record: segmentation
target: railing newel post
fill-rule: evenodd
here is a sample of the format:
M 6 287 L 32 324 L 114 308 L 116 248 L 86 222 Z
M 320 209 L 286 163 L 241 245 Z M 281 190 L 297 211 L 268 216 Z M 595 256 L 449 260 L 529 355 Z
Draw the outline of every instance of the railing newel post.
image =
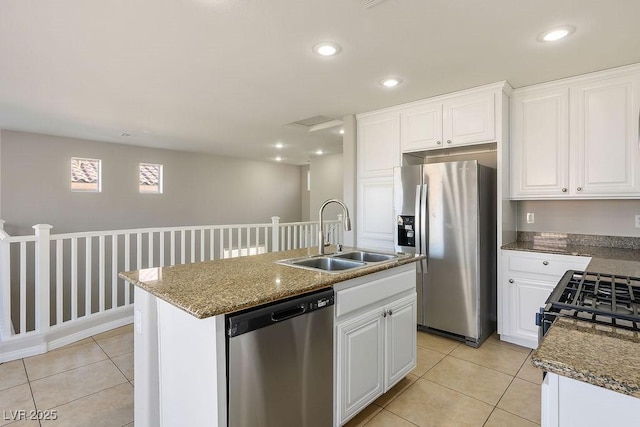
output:
M 272 252 L 276 252 L 279 251 L 279 225 L 280 217 L 278 216 L 274 216 L 271 218 L 272 222 Z
M 38 224 L 33 226 L 36 238 L 35 245 L 35 272 L 36 318 L 36 330 L 41 334 L 47 332 L 50 327 L 50 231 L 53 227 L 48 224 Z

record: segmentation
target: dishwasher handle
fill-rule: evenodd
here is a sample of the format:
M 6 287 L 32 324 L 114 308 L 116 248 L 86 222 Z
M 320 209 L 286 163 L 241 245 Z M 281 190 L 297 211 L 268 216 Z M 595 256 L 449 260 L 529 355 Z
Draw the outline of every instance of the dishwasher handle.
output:
M 271 313 L 271 320 L 274 322 L 278 322 L 286 320 L 297 316 L 303 314 L 307 311 L 307 304 L 300 304 L 299 305 L 276 312 Z

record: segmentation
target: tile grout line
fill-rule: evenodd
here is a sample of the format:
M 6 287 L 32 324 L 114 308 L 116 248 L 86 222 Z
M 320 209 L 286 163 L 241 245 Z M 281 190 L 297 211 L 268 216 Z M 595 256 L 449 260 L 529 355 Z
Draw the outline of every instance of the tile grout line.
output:
M 37 403 L 36 405 L 35 399 L 31 385 L 31 384 L 24 360 L 24 358 L 19 359 L 21 360 L 27 381 L 27 383 L 29 387 L 33 403 L 35 409 L 38 410 Z M 40 427 L 41 425 L 41 420 L 37 420 Z
M 111 389 L 119 386 L 129 381 L 125 381 L 125 382 L 120 383 L 106 388 L 86 395 L 72 400 L 59 405 L 48 409 L 51 410 L 56 409 L 69 404 L 85 398 Z
M 28 381 L 32 382 L 39 381 L 43 379 L 49 378 L 56 375 L 69 372 L 78 369 L 93 365 L 108 360 L 110 360 L 108 356 L 106 358 L 82 365 L 60 371 L 46 376 L 31 380 Z

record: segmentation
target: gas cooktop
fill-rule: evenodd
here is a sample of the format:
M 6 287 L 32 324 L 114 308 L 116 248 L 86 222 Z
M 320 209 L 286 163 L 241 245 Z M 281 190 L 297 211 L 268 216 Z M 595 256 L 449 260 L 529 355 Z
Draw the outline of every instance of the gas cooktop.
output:
M 614 275 L 600 273 L 569 270 L 564 275 L 546 302 L 545 306 L 538 315 L 537 324 L 542 320 L 542 333 L 544 334 L 556 316 L 566 317 L 633 330 L 640 330 L 640 278 Z

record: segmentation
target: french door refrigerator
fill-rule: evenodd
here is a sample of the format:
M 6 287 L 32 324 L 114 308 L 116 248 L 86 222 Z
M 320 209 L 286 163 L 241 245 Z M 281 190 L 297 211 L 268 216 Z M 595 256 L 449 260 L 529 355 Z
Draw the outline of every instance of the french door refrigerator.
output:
M 496 318 L 496 174 L 495 169 L 480 165 L 474 160 L 400 167 L 394 168 L 394 206 L 396 222 L 395 247 L 396 251 L 427 255 L 427 259 L 418 264 L 417 275 L 418 315 L 418 328 L 454 337 L 476 348 L 495 330 Z

